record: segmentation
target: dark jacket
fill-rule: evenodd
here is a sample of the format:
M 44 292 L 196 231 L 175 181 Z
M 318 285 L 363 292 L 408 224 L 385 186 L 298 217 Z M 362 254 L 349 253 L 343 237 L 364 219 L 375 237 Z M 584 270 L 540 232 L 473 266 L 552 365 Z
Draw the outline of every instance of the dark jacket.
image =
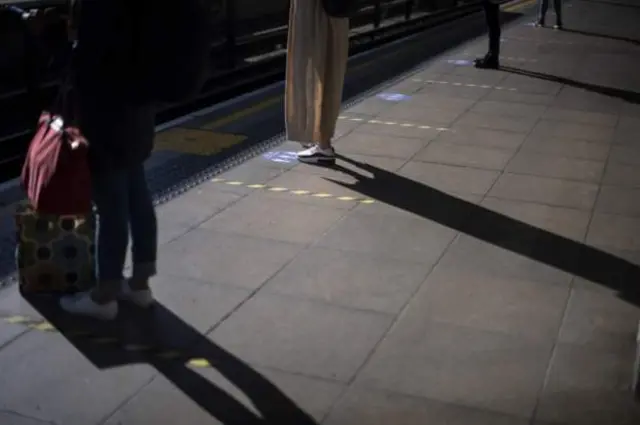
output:
M 89 142 L 91 164 L 95 172 L 106 171 L 138 165 L 149 157 L 153 149 L 155 118 L 156 109 L 154 103 L 134 101 L 130 89 L 135 83 L 132 74 L 127 72 L 126 58 L 123 57 L 123 46 L 131 45 L 132 35 L 122 20 L 126 13 L 124 0 L 83 0 L 78 25 L 78 44 L 74 54 L 75 85 L 78 103 L 79 121 L 80 127 Z

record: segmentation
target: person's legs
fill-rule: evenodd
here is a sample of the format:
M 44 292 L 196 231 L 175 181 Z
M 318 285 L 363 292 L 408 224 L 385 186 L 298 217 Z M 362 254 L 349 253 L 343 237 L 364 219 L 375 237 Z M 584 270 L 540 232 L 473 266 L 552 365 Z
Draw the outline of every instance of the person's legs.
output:
M 93 196 L 97 215 L 96 238 L 96 268 L 97 286 L 93 291 L 63 298 L 61 302 L 61 307 L 69 313 L 93 316 L 102 319 L 113 319 L 117 314 L 117 306 L 116 299 L 121 287 L 123 279 L 123 272 L 129 237 L 129 170 L 116 170 L 107 172 L 95 172 L 92 177 Z
M 563 27 L 562 12 L 562 0 L 554 0 L 554 8 L 556 15 L 556 28 L 560 29 Z
M 550 0 L 539 0 L 538 22 L 538 25 L 543 26 L 545 23 L 546 14 L 548 9 L 549 1 Z
M 123 285 L 120 297 L 144 307 L 148 306 L 154 301 L 149 286 L 149 281 L 156 273 L 157 245 L 157 220 L 151 195 L 147 184 L 144 166 L 141 164 L 131 169 L 129 175 L 129 221 L 132 243 L 132 251 L 133 271 L 127 285 Z
M 303 31 L 306 39 L 304 50 L 300 49 L 301 57 L 297 59 L 304 63 L 304 69 L 298 69 L 304 74 L 296 80 L 305 86 L 307 114 L 307 128 L 309 140 L 303 141 L 312 143 L 311 147 L 298 153 L 298 159 L 302 162 L 327 165 L 335 163 L 335 155 L 331 143 L 340 109 L 348 49 L 348 19 L 335 19 L 328 16 L 324 10 L 321 0 L 309 0 L 297 3 L 299 20 L 294 20 L 297 28 L 294 32 Z
M 335 133 L 336 124 L 340 113 L 344 83 L 347 65 L 349 44 L 349 20 L 342 18 L 330 18 L 328 20 L 328 30 L 326 36 L 326 43 L 327 47 L 326 58 L 326 62 L 320 107 L 321 109 L 321 115 L 317 121 L 317 139 L 321 149 L 329 149 Z
M 489 35 L 489 50 L 485 57 L 475 61 L 475 66 L 479 68 L 494 69 L 499 68 L 499 63 L 500 43 L 501 33 L 499 13 L 499 5 L 488 0 L 484 0 L 483 4 Z
M 287 41 L 287 56 L 284 106 L 286 131 L 288 140 L 299 142 L 305 145 L 313 145 L 311 117 L 312 113 L 309 106 L 310 93 L 306 83 L 307 78 L 311 78 L 307 55 L 309 55 L 310 31 L 308 8 L 304 0 L 291 0 Z

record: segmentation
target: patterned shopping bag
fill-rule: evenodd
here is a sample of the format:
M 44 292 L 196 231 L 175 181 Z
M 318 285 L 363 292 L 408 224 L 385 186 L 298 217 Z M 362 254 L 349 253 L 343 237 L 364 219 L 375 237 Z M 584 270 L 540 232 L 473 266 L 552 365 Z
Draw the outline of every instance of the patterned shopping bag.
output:
M 45 293 L 67 293 L 85 290 L 93 286 L 95 281 L 94 264 L 95 247 L 94 243 L 95 223 L 93 215 L 50 215 L 36 212 L 30 205 L 20 204 L 15 215 L 17 234 L 16 258 L 21 290 L 24 294 Z

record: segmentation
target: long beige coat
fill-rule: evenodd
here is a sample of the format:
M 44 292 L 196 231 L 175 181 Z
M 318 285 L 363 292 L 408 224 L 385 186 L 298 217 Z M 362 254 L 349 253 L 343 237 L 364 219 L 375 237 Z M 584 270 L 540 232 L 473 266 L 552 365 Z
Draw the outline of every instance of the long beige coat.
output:
M 329 17 L 324 11 L 321 0 L 292 0 L 290 9 L 285 98 L 285 118 L 288 139 L 303 143 L 317 143 L 330 141 L 334 134 L 336 124 L 340 111 L 342 94 L 348 54 L 349 19 Z

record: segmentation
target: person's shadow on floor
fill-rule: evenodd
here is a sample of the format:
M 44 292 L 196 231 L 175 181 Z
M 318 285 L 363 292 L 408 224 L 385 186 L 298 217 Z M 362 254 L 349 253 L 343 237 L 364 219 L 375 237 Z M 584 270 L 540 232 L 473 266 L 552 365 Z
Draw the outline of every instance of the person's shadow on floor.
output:
M 355 184 L 346 183 L 330 178 L 326 178 L 331 182 L 357 192 L 364 196 L 396 207 L 494 245 L 591 281 L 617 291 L 620 297 L 635 305 L 640 307 L 640 266 L 601 250 L 533 226 L 448 194 L 410 179 L 374 166 L 339 155 L 338 158 L 372 175 L 368 177 L 353 170 L 336 164 L 335 169 L 357 179 Z
M 271 382 L 251 367 L 213 342 L 160 303 L 147 312 L 131 307 L 121 309 L 118 319 L 113 322 L 106 322 L 69 316 L 60 310 L 55 299 L 47 297 L 31 297 L 26 300 L 97 368 L 104 370 L 130 364 L 146 363 L 152 366 L 205 411 L 225 425 L 317 425 L 316 421 L 299 407 Z M 203 377 L 187 364 L 195 359 L 198 364 L 213 368 L 237 388 L 243 392 L 259 412 L 258 416 L 226 392 Z

